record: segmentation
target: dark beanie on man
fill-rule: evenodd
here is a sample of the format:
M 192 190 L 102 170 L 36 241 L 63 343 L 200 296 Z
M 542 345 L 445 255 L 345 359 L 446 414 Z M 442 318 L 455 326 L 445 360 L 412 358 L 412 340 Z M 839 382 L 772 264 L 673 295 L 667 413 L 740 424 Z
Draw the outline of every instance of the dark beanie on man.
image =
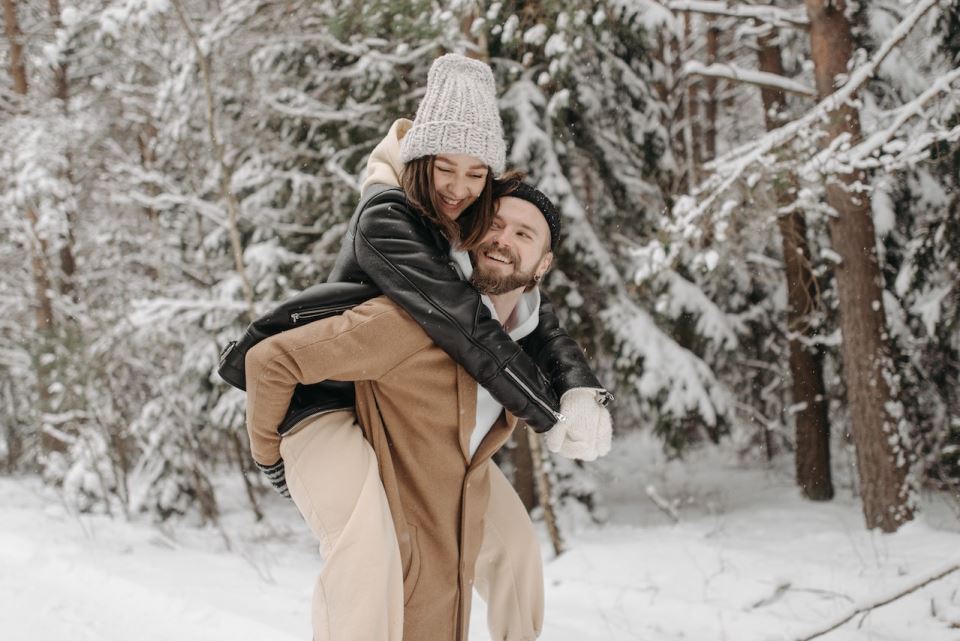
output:
M 515 197 L 529 202 L 538 208 L 547 222 L 550 232 L 550 247 L 552 252 L 556 251 L 560 239 L 561 223 L 559 211 L 548 197 L 530 184 L 519 180 L 506 180 L 501 183 L 495 191 L 495 197 Z

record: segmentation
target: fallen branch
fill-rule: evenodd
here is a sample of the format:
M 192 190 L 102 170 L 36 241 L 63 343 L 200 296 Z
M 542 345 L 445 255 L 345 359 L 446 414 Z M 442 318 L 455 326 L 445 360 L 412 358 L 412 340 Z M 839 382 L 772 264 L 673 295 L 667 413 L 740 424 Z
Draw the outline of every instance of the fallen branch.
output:
M 759 600 L 752 604 L 749 609 L 755 609 L 768 606 L 780 600 L 783 596 L 791 587 L 791 583 L 787 582 L 777 585 L 773 593 L 769 596 Z
M 653 485 L 648 485 L 645 489 L 646 494 L 651 501 L 657 507 L 662 511 L 676 524 L 680 521 L 678 513 L 675 507 L 672 505 L 658 493 Z
M 887 596 L 879 597 L 853 608 L 834 622 L 804 636 L 796 637 L 793 641 L 809 641 L 833 631 L 845 624 L 860 614 L 866 614 L 875 609 L 888 604 L 909 594 L 960 569 L 960 561 L 955 561 L 945 567 L 941 567 L 925 575 L 922 580 Z

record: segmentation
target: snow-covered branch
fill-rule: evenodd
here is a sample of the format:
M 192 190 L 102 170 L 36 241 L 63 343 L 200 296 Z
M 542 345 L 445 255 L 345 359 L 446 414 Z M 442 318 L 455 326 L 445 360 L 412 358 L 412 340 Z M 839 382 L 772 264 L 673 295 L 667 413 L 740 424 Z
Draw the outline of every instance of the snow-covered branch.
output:
M 843 104 L 852 99 L 860 88 L 875 75 L 881 64 L 906 37 L 925 14 L 937 4 L 938 0 L 920 0 L 909 15 L 902 20 L 877 50 L 871 59 L 853 71 L 845 84 L 832 94 L 822 100 L 803 116 L 768 133 L 756 141 L 742 145 L 707 164 L 707 168 L 716 171 L 696 191 L 710 195 L 696 203 L 689 198 L 678 201 L 676 226 L 680 229 L 690 228 L 696 220 L 752 166 L 762 161 L 800 134 L 808 131 Z
M 684 66 L 683 70 L 685 74 L 730 80 L 801 95 L 811 97 L 815 97 L 815 90 L 803 84 L 776 74 L 755 70 L 742 68 L 732 64 L 720 63 L 705 65 L 697 61 L 688 61 Z
M 679 12 L 687 12 L 758 20 L 777 27 L 808 28 L 809 22 L 803 10 L 787 10 L 776 6 L 743 4 L 708 0 L 672 0 L 666 3 L 666 7 L 672 11 Z
M 928 102 L 941 93 L 953 91 L 952 85 L 960 80 L 960 67 L 946 74 L 935 79 L 931 86 L 919 96 L 896 110 L 896 116 L 889 126 L 884 129 L 873 134 L 851 150 L 849 156 L 851 161 L 855 162 L 871 155 L 892 139 L 907 121 L 923 114 L 923 109 Z

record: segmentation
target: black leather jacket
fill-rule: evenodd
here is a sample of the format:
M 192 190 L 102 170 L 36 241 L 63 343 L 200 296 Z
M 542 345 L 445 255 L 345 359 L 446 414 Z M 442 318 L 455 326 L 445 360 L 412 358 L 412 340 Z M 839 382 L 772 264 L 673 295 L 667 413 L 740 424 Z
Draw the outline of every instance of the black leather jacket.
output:
M 382 292 L 408 312 L 435 342 L 459 363 L 509 411 L 541 433 L 551 428 L 560 418 L 558 397 L 574 387 L 602 388 L 577 345 L 560 326 L 551 305 L 544 295 L 537 329 L 518 344 L 504 332 L 499 322 L 494 320 L 475 289 L 460 277 L 449 256 L 450 245 L 437 229 L 409 206 L 401 189 L 377 185 L 369 190 L 353 215 L 334 268 L 327 283 L 313 286 L 250 325 L 241 340 L 229 344 L 221 354 L 220 375 L 228 382 L 244 390 L 245 386 L 243 362 L 246 351 L 265 337 L 308 322 L 336 314 Z M 307 416 L 324 411 L 351 407 L 354 403 L 352 383 L 329 381 L 320 384 L 298 387 L 280 431 L 281 435 Z M 545 371 L 552 375 L 549 380 L 540 372 Z

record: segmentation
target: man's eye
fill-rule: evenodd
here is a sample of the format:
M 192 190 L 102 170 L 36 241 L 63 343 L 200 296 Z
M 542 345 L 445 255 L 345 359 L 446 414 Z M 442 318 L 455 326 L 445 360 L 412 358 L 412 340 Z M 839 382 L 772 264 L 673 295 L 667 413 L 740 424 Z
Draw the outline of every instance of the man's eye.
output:
M 474 174 L 469 176 L 470 178 L 475 179 L 481 180 L 485 178 L 485 175 L 478 175 Z

